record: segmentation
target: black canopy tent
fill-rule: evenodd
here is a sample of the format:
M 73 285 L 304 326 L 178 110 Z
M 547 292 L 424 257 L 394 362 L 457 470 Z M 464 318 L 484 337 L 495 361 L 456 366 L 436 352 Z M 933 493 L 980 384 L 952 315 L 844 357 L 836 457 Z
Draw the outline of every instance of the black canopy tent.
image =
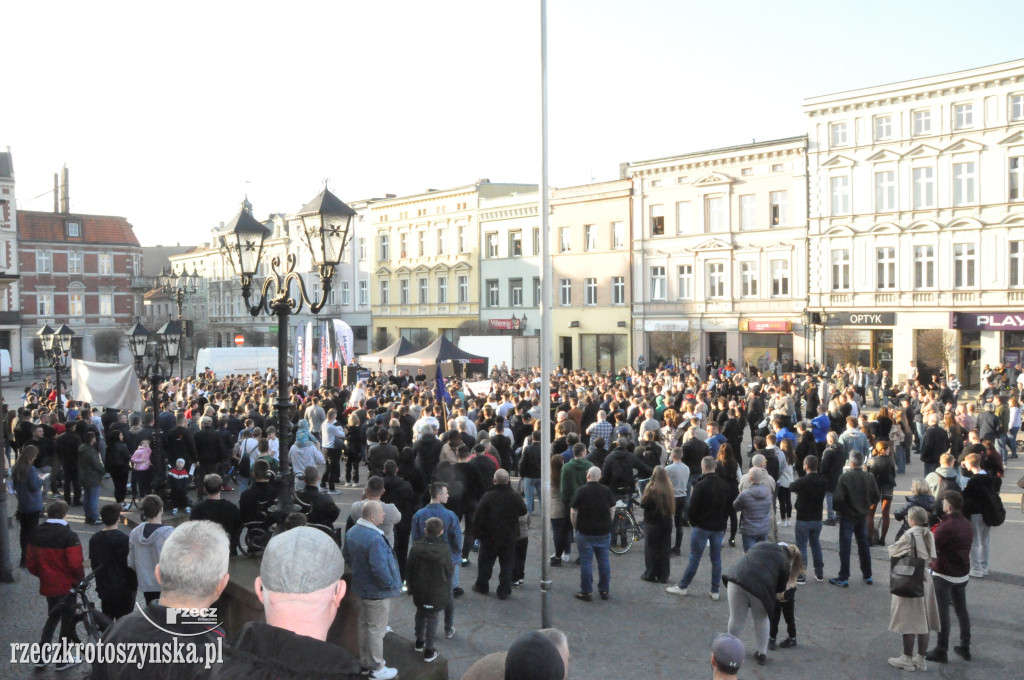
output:
M 398 358 L 402 358 L 401 363 L 404 363 L 404 357 L 413 353 L 414 348 L 409 340 L 404 337 L 400 337 L 399 340 L 386 348 L 375 353 L 360 356 L 360 364 L 371 369 L 383 370 L 394 369 L 400 363 Z
M 435 341 L 422 350 L 401 356 L 399 363 L 404 366 L 428 366 L 448 362 L 452 362 L 455 366 L 469 364 L 462 372 L 463 375 L 476 372 L 487 375 L 489 358 L 466 352 L 460 349 L 445 336 L 441 334 Z

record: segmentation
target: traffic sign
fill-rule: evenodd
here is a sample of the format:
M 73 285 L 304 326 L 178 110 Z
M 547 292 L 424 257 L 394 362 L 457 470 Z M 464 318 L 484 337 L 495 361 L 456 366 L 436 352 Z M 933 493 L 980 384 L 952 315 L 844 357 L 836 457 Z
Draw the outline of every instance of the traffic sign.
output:
M 234 337 L 234 341 L 237 346 L 241 346 L 244 345 L 245 340 L 244 335 L 240 334 L 238 334 Z

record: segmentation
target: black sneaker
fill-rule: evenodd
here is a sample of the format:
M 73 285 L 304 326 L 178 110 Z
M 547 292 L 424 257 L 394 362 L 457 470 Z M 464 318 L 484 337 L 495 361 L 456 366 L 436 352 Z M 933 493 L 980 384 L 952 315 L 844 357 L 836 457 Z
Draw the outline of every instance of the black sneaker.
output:
M 803 585 L 807 583 L 806 574 L 802 574 L 797 577 L 796 582 L 799 585 Z
M 458 598 L 464 595 L 464 589 L 460 587 L 455 587 L 453 590 L 453 597 Z
M 444 634 L 446 639 L 450 639 L 454 637 L 456 632 L 455 628 L 453 627 L 454 628 L 446 629 Z
M 776 639 L 774 638 L 769 638 L 768 645 L 768 650 L 775 650 L 776 648 Z
M 766 664 L 766 658 L 767 660 L 766 654 L 759 653 L 755 653 L 755 658 L 758 664 L 762 666 Z
M 791 648 L 796 646 L 798 641 L 793 637 L 788 637 L 779 644 L 779 648 Z
M 587 593 L 579 592 L 575 594 L 575 598 L 582 601 L 587 602 L 592 602 L 592 593 Z
M 670 554 L 674 556 L 681 556 L 681 552 L 680 548 L 673 548 L 670 550 Z
M 425 642 L 421 640 L 416 640 L 415 642 L 414 651 L 419 652 L 423 652 L 425 649 Z
M 953 647 L 954 652 L 966 661 L 971 661 L 971 654 L 968 645 L 958 645 Z
M 430 663 L 436 660 L 439 656 L 439 652 L 435 649 L 425 649 L 424 652 L 423 662 Z
M 925 660 L 940 663 L 948 663 L 948 654 L 947 650 L 939 647 L 937 647 L 932 650 L 927 652 L 925 656 Z

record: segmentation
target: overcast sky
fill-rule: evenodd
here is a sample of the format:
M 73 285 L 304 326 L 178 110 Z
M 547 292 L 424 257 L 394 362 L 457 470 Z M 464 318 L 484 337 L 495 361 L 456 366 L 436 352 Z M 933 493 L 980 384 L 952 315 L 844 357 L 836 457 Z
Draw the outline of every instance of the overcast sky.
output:
M 53 173 L 69 165 L 72 211 L 127 216 L 144 245 L 199 242 L 221 221 L 230 220 L 247 191 L 257 217 L 296 210 L 319 191 L 325 178 L 343 201 L 457 186 L 477 180 L 539 182 L 539 4 L 536 0 L 280 2 L 21 2 L 5 4 L 0 43 L 5 71 L 0 92 L 0 147 L 12 147 L 20 209 L 50 210 Z M 805 133 L 800 103 L 807 97 L 1024 58 L 1024 2 L 861 1 L 549 0 L 550 171 L 552 185 L 565 186 L 618 177 L 618 163 Z

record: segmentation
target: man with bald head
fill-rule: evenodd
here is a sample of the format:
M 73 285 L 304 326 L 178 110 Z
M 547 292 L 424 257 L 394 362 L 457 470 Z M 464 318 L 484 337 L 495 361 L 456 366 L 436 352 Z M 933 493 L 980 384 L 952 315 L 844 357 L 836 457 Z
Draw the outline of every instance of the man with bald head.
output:
M 477 581 L 472 588 L 475 592 L 486 595 L 489 590 L 489 582 L 495 560 L 499 560 L 499 575 L 496 593 L 499 599 L 509 599 L 515 563 L 515 544 L 519 530 L 519 517 L 527 515 L 527 507 L 522 497 L 510 487 L 508 471 L 499 468 L 493 475 L 494 487 L 482 496 L 474 517 L 475 534 L 480 543 Z
M 601 599 L 607 600 L 609 596 L 610 580 L 610 543 L 611 519 L 615 504 L 615 499 L 610 489 L 601 482 L 601 468 L 594 467 L 587 471 L 587 483 L 576 490 L 571 503 L 571 523 L 576 532 L 576 540 L 581 566 L 581 588 L 575 598 L 589 603 L 592 598 L 592 578 L 593 558 L 597 559 L 599 578 L 598 588 Z

